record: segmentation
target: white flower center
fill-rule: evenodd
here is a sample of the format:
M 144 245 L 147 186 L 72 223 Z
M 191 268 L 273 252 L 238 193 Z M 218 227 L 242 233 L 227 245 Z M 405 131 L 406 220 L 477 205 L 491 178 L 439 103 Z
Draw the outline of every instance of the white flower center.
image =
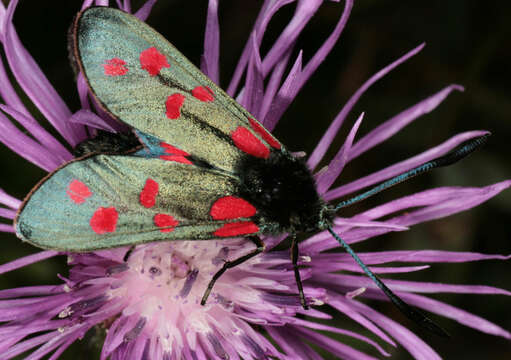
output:
M 200 333 L 212 332 L 211 319 L 226 311 L 232 312 L 232 297 L 244 296 L 253 298 L 259 292 L 235 282 L 242 277 L 236 268 L 228 270 L 217 282 L 205 306 L 200 304 L 203 295 L 212 277 L 228 259 L 232 260 L 253 249 L 245 240 L 212 241 L 178 241 L 150 244 L 136 247 L 127 260 L 127 270 L 111 275 L 114 279 L 107 295 L 112 298 L 117 298 L 126 304 L 122 314 L 127 316 L 137 314 L 146 319 L 145 328 L 152 327 L 158 329 L 161 335 L 179 338 L 178 330 L 169 328 L 170 324 L 182 324 L 181 335 L 183 330 L 189 330 Z

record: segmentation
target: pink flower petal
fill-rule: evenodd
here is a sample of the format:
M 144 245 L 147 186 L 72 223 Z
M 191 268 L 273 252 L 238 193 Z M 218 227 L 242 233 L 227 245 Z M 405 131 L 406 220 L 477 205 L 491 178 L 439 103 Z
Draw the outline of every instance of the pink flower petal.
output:
M 3 101 L 7 105 L 15 109 L 26 116 L 31 116 L 29 112 L 26 108 L 23 103 L 18 96 L 12 85 L 10 80 L 6 72 L 3 64 L 3 60 L 0 60 L 0 84 L 3 84 L 0 88 L 0 95 Z M 0 15 L 0 19 L 4 19 L 5 13 L 4 9 L 4 14 Z
M 265 89 L 263 102 L 262 103 L 260 113 L 258 119 L 264 127 L 265 126 L 268 130 L 268 125 L 272 126 L 270 123 L 270 119 L 266 120 L 269 115 L 271 118 L 272 111 L 276 105 L 273 105 L 277 92 L 278 91 L 285 71 L 288 65 L 291 54 L 291 51 L 288 51 L 277 63 L 274 68 Z M 300 51 L 298 56 L 301 57 L 302 51 Z M 275 119 L 276 122 L 279 119 Z
M 304 320 L 297 318 L 293 318 L 289 321 L 296 326 L 305 327 L 311 329 L 318 330 L 327 331 L 351 337 L 362 341 L 370 345 L 380 352 L 383 356 L 390 356 L 390 354 L 388 353 L 375 342 L 366 337 L 354 332 L 326 325 L 320 324 L 315 322 Z
M 90 109 L 90 105 L 88 99 L 89 94 L 89 90 L 87 82 L 84 77 L 82 72 L 80 72 L 77 77 L 77 89 L 79 96 L 82 109 L 86 110 Z
M 82 4 L 81 10 L 83 10 L 88 7 L 91 6 L 94 1 L 95 0 L 84 0 Z
M 463 87 L 459 85 L 450 85 L 433 95 L 408 108 L 375 128 L 358 141 L 353 147 L 349 157 L 349 162 L 375 146 L 383 142 L 398 132 L 419 117 L 432 111 L 440 104 L 441 104 L 450 93 L 455 90 L 460 91 L 464 91 Z
M 264 80 L 262 72 L 262 65 L 256 41 L 255 34 L 251 38 L 252 47 L 253 46 L 247 74 L 241 102 L 240 103 L 246 109 L 257 118 L 259 118 L 264 91 Z
M 47 171 L 52 171 L 64 162 L 59 157 L 53 154 L 34 140 L 23 133 L 11 123 L 9 119 L 0 112 L 0 142 L 22 157 Z
M 106 131 L 113 133 L 117 133 L 116 129 L 111 126 L 103 119 L 91 111 L 82 109 L 73 114 L 69 120 L 69 121 L 82 124 L 87 126 Z
M 148 0 L 138 9 L 134 14 L 136 17 L 143 21 L 145 21 L 148 17 L 151 11 L 153 6 L 155 5 L 157 0 Z
M 32 286 L 1 290 L 0 291 L 0 299 L 5 299 L 14 298 L 35 296 L 52 295 L 64 292 L 64 285 L 47 285 L 45 286 Z
M 323 335 L 307 329 L 300 327 L 291 327 L 297 335 L 304 339 L 319 346 L 319 347 L 328 351 L 332 354 L 339 357 L 343 359 L 351 360 L 377 360 L 377 359 L 364 353 L 358 351 L 351 347 Z
M 2 356 L 3 356 L 7 359 L 11 358 L 41 344 L 43 344 L 59 335 L 59 331 L 52 331 L 54 332 L 45 333 L 42 335 L 36 336 L 24 341 L 19 342 L 15 345 L 8 348 L 8 350 L 2 352 Z
M 59 255 L 59 252 L 51 250 L 43 251 L 38 253 L 20 258 L 14 261 L 0 265 L 0 275 L 29 265 L 49 258 Z
M 271 131 L 278 120 L 285 111 L 291 102 L 296 96 L 306 82 L 313 74 L 329 53 L 338 40 L 348 20 L 353 4 L 353 0 L 347 0 L 341 17 L 335 27 L 333 31 L 320 48 L 309 61 L 303 70 L 298 73 L 293 83 L 293 87 L 289 89 L 287 96 L 287 101 L 280 100 L 276 98 L 272 107 L 272 119 L 268 120 L 268 129 Z M 263 61 L 263 74 L 267 74 L 265 66 L 265 61 Z
M 406 349 L 407 349 L 414 359 L 421 360 L 441 360 L 440 356 L 428 345 L 409 330 L 403 326 L 374 310 L 368 306 L 355 300 L 347 299 L 345 300 L 340 300 L 351 306 L 358 311 L 365 314 L 364 315 L 392 336 L 399 343 Z
M 1 189 L 0 190 L 0 204 L 6 205 L 12 209 L 17 210 L 21 204 L 23 202 L 22 201 L 18 199 L 11 196 Z
M 259 13 L 254 25 L 252 32 L 256 34 L 258 38 L 259 45 L 264 35 L 267 26 L 273 16 L 279 9 L 287 4 L 294 2 L 296 0 L 265 0 L 261 10 Z M 236 67 L 230 83 L 227 89 L 227 93 L 232 97 L 234 97 L 236 90 L 249 62 L 251 55 L 252 46 L 251 42 L 247 42 Z
M 125 334 L 132 329 L 136 324 L 139 319 L 137 313 L 130 316 L 126 316 L 116 319 L 110 327 L 110 331 L 108 332 L 103 345 L 102 350 L 101 357 L 102 359 L 106 358 L 119 346 L 123 343 Z
M 17 211 L 0 208 L 0 217 L 13 220 L 16 215 Z M 12 225 L 8 225 L 9 226 L 12 228 Z M 7 225 L 8 224 L 1 224 L 3 225 Z
M 351 13 L 354 2 L 351 0 L 346 0 L 344 9 L 342 14 L 333 31 L 332 32 L 319 49 L 310 60 L 305 67 L 298 80 L 294 95 L 295 96 L 316 70 L 330 52 L 339 39 Z
M 286 327 L 270 326 L 266 326 L 265 329 L 268 333 L 285 352 L 289 359 L 297 359 L 320 360 L 324 360 L 324 358 L 317 353 L 309 346 L 299 338 Z
M 394 347 L 398 345 L 386 334 L 372 322 L 366 318 L 364 314 L 357 311 L 345 301 L 345 296 L 333 293 L 329 293 L 329 304 L 333 307 L 361 325 L 379 337 L 386 342 Z
M 73 147 L 85 137 L 85 133 L 83 127 L 79 126 L 70 126 L 68 120 L 71 115 L 70 110 L 60 97 L 44 75 L 40 68 L 23 46 L 20 41 L 12 23 L 12 17 L 18 1 L 14 0 L 9 2 L 4 23 L 4 47 L 7 60 L 12 71 L 16 79 L 26 94 L 46 118 Z
M 204 52 L 201 58 L 201 71 L 205 74 L 214 82 L 219 86 L 219 52 L 220 36 L 218 18 L 218 0 L 209 0 L 208 5 L 208 11 L 204 39 Z
M 423 207 L 416 210 L 411 210 L 404 214 L 386 220 L 387 223 L 403 226 L 407 226 L 444 217 L 470 209 L 490 199 L 511 186 L 511 179 L 481 188 L 447 187 L 432 189 L 398 199 L 364 212 L 353 217 L 354 221 L 363 220 L 371 220 L 381 218 L 390 214 L 412 208 Z M 338 232 L 343 239 L 350 244 L 365 240 L 395 230 L 387 227 L 357 228 L 346 230 L 342 227 L 334 226 L 334 231 Z M 320 252 L 339 247 L 338 242 L 325 230 L 303 241 L 300 245 L 300 250 L 307 252 Z
M 40 143 L 56 157 L 60 158 L 60 161 L 65 162 L 70 161 L 73 157 L 70 152 L 38 123 L 33 117 L 25 115 L 6 105 L 0 105 L 0 109 L 1 109 L 12 117 L 17 121 Z
M 404 226 L 390 223 L 382 221 L 365 221 L 361 220 L 357 221 L 352 218 L 344 218 L 336 217 L 334 220 L 334 224 L 338 226 L 343 226 L 343 230 L 340 230 L 340 232 L 344 232 L 351 228 L 358 227 L 362 227 L 375 228 L 373 227 L 382 228 L 386 228 L 391 229 L 395 231 L 404 231 L 409 229 L 409 227 Z
M 332 260 L 334 261 L 321 263 L 316 260 L 312 264 L 308 265 L 313 269 L 316 269 L 316 272 L 323 273 L 323 272 L 346 271 L 357 273 L 364 273 L 358 264 L 351 263 L 338 261 Z M 424 270 L 429 268 L 429 265 L 424 265 L 420 266 L 413 266 L 391 267 L 378 267 L 370 266 L 371 271 L 376 274 L 391 274 L 406 273 Z M 316 261 L 318 265 L 315 265 Z
M 491 322 L 480 317 L 458 308 L 436 300 L 428 298 L 424 296 L 413 294 L 403 294 L 402 298 L 410 304 L 431 312 L 456 321 L 464 325 L 475 329 L 482 332 L 497 336 L 503 337 L 507 339 L 511 339 L 511 333 Z
M 15 231 L 13 226 L 9 224 L 0 224 L 0 232 L 14 233 Z
M 420 154 L 408 159 L 395 164 L 349 183 L 341 186 L 329 191 L 325 194 L 325 200 L 330 201 L 339 197 L 356 192 L 366 187 L 371 186 L 405 172 L 424 163 L 440 156 L 444 155 L 464 142 L 489 133 L 486 131 L 471 131 L 456 135 L 443 143 Z
M 363 112 L 359 117 L 350 131 L 343 145 L 333 159 L 329 162 L 327 170 L 320 175 L 316 177 L 317 190 L 320 195 L 323 195 L 331 186 L 335 181 L 344 168 L 344 167 L 347 162 L 350 155 L 353 142 L 364 116 Z
M 507 260 L 511 259 L 511 255 L 506 256 L 502 255 L 486 254 L 467 252 L 456 252 L 436 250 L 419 250 L 415 251 L 381 251 L 370 253 L 357 252 L 358 256 L 362 259 L 363 262 L 369 265 L 374 264 L 379 264 L 395 262 L 445 263 L 459 263 L 475 261 L 490 260 Z M 353 262 L 352 257 L 348 254 L 339 253 L 339 254 L 322 253 L 322 254 L 313 255 L 325 261 L 334 261 Z
M 503 295 L 511 296 L 511 292 L 501 289 L 489 286 L 481 285 L 456 285 L 437 283 L 433 283 L 406 281 L 389 279 L 385 279 L 385 284 L 392 290 L 400 295 L 406 292 L 431 293 L 451 293 L 474 294 L 480 294 Z M 364 287 L 369 290 L 374 289 L 377 293 L 381 293 L 375 283 L 369 278 L 364 276 L 328 273 L 324 274 L 315 273 L 310 280 L 317 286 L 337 284 L 341 287 L 357 288 Z M 367 291 L 364 296 L 368 293 Z
M 386 220 L 390 223 L 407 226 L 443 217 L 469 209 L 478 205 L 490 199 L 511 186 L 511 180 L 507 180 L 484 187 L 444 187 L 428 190 L 421 192 L 395 200 L 362 213 L 358 215 L 362 218 L 369 219 L 379 218 L 405 209 L 421 207 L 419 210 L 411 211 L 407 214 L 398 216 L 392 219 Z
M 307 1 L 298 1 L 294 14 L 291 20 L 280 34 L 279 37 L 268 52 L 263 61 L 263 74 L 266 76 L 269 72 L 281 58 L 282 54 L 286 53 L 291 46 L 295 43 L 297 38 L 300 34 L 306 25 L 311 19 L 322 4 L 322 0 L 311 0 Z
M 287 108 L 294 98 L 291 94 L 298 78 L 298 77 L 302 70 L 302 51 L 300 51 L 294 64 L 284 82 L 278 91 L 276 95 L 271 104 L 272 111 L 265 116 L 264 125 L 269 131 L 273 130 L 281 116 L 284 110 L 280 111 L 280 109 L 284 109 Z
M 404 55 L 378 72 L 366 81 L 352 96 L 344 106 L 330 125 L 308 160 L 308 165 L 310 169 L 314 169 L 323 157 L 336 135 L 341 126 L 355 104 L 368 88 L 395 68 L 415 55 L 422 50 L 425 45 L 421 44 Z

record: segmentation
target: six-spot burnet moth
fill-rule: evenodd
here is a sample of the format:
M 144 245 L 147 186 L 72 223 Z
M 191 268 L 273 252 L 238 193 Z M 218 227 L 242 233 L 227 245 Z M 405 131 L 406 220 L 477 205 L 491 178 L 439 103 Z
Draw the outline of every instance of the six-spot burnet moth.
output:
M 158 33 L 132 15 L 108 7 L 93 7 L 78 14 L 72 27 L 71 46 L 78 70 L 85 76 L 92 94 L 107 113 L 132 128 L 135 140 L 125 135 L 99 136 L 80 145 L 76 152 L 84 155 L 62 166 L 40 182 L 23 203 L 15 221 L 16 233 L 21 239 L 40 247 L 68 251 L 86 251 L 159 241 L 216 239 L 243 236 L 254 242 L 257 249 L 242 257 L 226 263 L 213 277 L 201 300 L 204 305 L 216 281 L 226 270 L 255 256 L 265 249 L 260 235 L 288 233 L 291 238 L 291 256 L 302 307 L 307 308 L 297 264 L 298 252 L 295 236 L 299 232 L 328 230 L 399 309 L 410 318 L 437 334 L 445 335 L 444 331 L 421 313 L 406 304 L 381 282 L 332 228 L 332 220 L 338 210 L 423 172 L 458 161 L 485 142 L 486 136 L 478 138 L 450 153 L 387 181 L 366 192 L 335 206 L 326 203 L 317 193 L 314 180 L 304 161 L 294 156 L 240 105 L 214 84 Z

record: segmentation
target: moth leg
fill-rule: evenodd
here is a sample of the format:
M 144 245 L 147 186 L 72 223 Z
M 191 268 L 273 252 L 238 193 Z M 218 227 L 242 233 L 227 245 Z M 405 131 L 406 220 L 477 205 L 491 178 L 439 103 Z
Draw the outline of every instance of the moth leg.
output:
M 299 292 L 300 302 L 304 310 L 308 310 L 310 308 L 307 304 L 303 289 L 303 286 L 300 275 L 297 262 L 298 261 L 299 253 L 295 234 L 290 235 L 291 239 L 291 244 L 290 253 L 294 271 L 295 279 Z
M 241 264 L 264 251 L 265 246 L 262 240 L 257 236 L 251 236 L 247 238 L 252 241 L 256 245 L 256 249 L 249 253 L 239 258 L 232 261 L 226 261 L 223 265 L 221 269 L 217 271 L 210 281 L 201 301 L 201 305 L 205 305 L 208 298 L 212 290 L 215 283 L 226 270 Z
M 122 261 L 127 262 L 132 253 L 136 246 L 137 245 L 132 245 L 125 254 Z

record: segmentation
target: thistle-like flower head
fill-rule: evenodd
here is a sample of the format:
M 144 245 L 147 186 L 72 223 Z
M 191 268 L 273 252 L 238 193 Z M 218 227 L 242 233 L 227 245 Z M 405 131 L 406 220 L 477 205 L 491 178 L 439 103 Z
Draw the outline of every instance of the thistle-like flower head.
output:
M 60 276 L 61 284 L 22 287 L 0 291 L 0 350 L 4 360 L 24 354 L 28 360 L 49 355 L 54 360 L 73 343 L 94 331 L 101 348 L 101 359 L 320 359 L 317 348 L 329 354 L 329 358 L 364 359 L 390 355 L 387 350 L 400 344 L 416 359 L 438 359 L 439 355 L 409 329 L 369 306 L 362 299 L 385 300 L 380 290 L 361 271 L 348 254 L 328 251 L 340 246 L 326 230 L 308 237 L 301 242 L 299 263 L 306 298 L 313 306 L 308 311 L 302 308 L 288 251 L 271 250 L 284 236 L 265 237 L 266 252 L 226 272 L 217 282 L 207 304 L 203 306 L 200 302 L 208 282 L 225 261 L 235 259 L 252 250 L 254 245 L 244 239 L 164 242 L 84 253 L 64 253 L 48 250 L 1 265 L 0 274 L 57 256 L 68 256 L 69 275 Z M 49 172 L 74 158 L 70 150 L 100 129 L 116 133 L 127 130 L 101 111 L 90 94 L 83 77 L 77 77 L 77 92 L 82 108 L 70 110 L 19 40 L 13 21 L 18 0 L 11 0 L 7 8 L 0 4 L 0 35 L 6 62 L 0 62 L 0 142 L 24 159 Z M 344 0 L 342 14 L 321 47 L 303 64 L 302 51 L 294 52 L 298 37 L 323 2 L 314 0 L 265 0 L 230 82 L 225 88 L 269 130 L 273 130 L 295 97 L 335 45 L 346 25 L 353 5 L 353 0 Z M 364 115 L 358 116 L 341 147 L 325 169 L 317 168 L 359 98 L 375 83 L 392 70 L 422 50 L 421 45 L 384 67 L 361 86 L 341 109 L 307 159 L 307 165 L 314 174 L 318 193 L 328 202 L 354 194 L 444 154 L 466 141 L 488 133 L 484 131 L 470 131 L 458 134 L 422 153 L 340 186 L 333 186 L 347 164 L 383 142 L 422 115 L 433 111 L 451 92 L 464 90 L 460 85 L 450 85 L 384 122 L 363 136 L 356 136 Z M 409 226 L 467 210 L 493 197 L 511 185 L 509 180 L 482 187 L 442 187 L 415 193 L 347 217 L 335 216 L 332 228 L 352 245 L 389 232 L 407 230 Z M 408 303 L 420 309 L 453 319 L 483 332 L 511 339 L 510 333 L 489 321 L 425 295 L 443 292 L 511 295 L 508 291 L 492 287 L 397 280 L 387 280 L 386 284 Z M 429 264 L 509 258 L 505 256 L 431 250 L 359 252 L 360 258 L 378 274 L 407 273 L 427 269 Z M 217 0 L 209 0 L 201 70 L 219 84 L 219 26 Z M 269 21 L 288 3 L 296 3 L 294 16 L 265 54 L 259 52 Z M 0 191 L 0 216 L 11 222 L 22 201 Z M 64 141 L 59 141 L 37 121 L 19 97 L 18 87 Z M 328 321 L 332 316 L 349 318 L 373 338 L 335 326 Z M 368 354 L 328 336 L 324 332 L 341 335 L 369 344 Z M 150 0 L 134 13 L 141 19 L 147 19 L 155 1 Z M 86 0 L 82 6 L 108 5 L 108 1 Z M 0 224 L 0 231 L 13 232 L 12 224 Z M 123 1 L 121 9 L 131 12 L 130 1 Z

